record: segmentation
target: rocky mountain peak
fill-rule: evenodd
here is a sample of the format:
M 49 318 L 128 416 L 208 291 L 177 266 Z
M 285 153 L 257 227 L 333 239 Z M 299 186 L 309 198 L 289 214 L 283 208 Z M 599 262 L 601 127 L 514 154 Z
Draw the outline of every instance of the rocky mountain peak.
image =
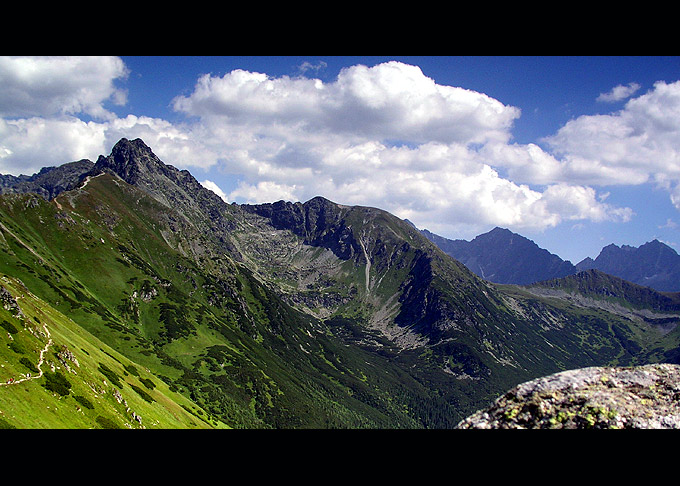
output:
M 162 203 L 188 216 L 213 212 L 218 208 L 226 205 L 216 194 L 206 189 L 186 170 L 180 170 L 161 161 L 145 143 L 139 138 L 132 140 L 123 138 L 115 144 L 109 156 L 100 155 L 90 174 L 94 175 L 104 172 L 114 173 L 126 182 L 143 190 Z
M 499 227 L 497 226 L 487 233 L 488 236 L 499 235 L 497 236 L 503 235 L 509 237 L 510 237 L 515 234 L 513 233 L 509 230 L 505 228 Z
M 538 281 L 561 277 L 574 273 L 575 269 L 571 262 L 565 261 L 546 250 L 539 247 L 536 243 L 529 239 L 504 228 L 496 227 L 489 232 L 479 235 L 470 241 L 462 240 L 449 240 L 424 231 L 425 236 L 435 243 L 446 253 L 466 265 L 471 271 L 485 279 L 496 283 L 529 284 Z
M 131 141 L 123 137 L 120 141 L 115 144 L 109 156 L 100 155 L 93 169 L 93 172 L 112 171 L 128 183 L 135 185 L 142 179 L 148 179 L 152 173 L 162 171 L 163 173 L 164 165 L 146 144 L 139 138 Z
M 241 205 L 242 209 L 248 212 L 254 213 L 269 219 L 273 227 L 277 229 L 289 230 L 303 239 L 306 244 L 324 247 L 331 250 L 339 257 L 346 260 L 354 256 L 360 250 L 360 246 L 353 236 L 352 232 L 343 217 L 343 212 L 341 206 L 321 196 L 317 196 L 304 203 L 283 201 L 253 205 Z
M 674 249 L 655 239 L 638 247 L 626 245 L 619 246 L 615 244 L 610 244 L 604 247 L 596 259 L 582 262 L 578 264 L 578 269 L 594 268 L 638 284 L 651 287 L 663 291 L 676 292 L 680 290 L 680 257 Z

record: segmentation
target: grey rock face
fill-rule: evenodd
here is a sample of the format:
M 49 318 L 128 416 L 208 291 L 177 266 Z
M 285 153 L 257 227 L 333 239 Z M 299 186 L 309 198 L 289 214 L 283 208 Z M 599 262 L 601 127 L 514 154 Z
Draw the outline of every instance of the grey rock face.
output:
M 288 230 L 304 239 L 305 244 L 327 248 L 331 250 L 335 255 L 344 260 L 350 259 L 361 252 L 361 247 L 354 237 L 344 218 L 346 216 L 338 205 L 322 197 L 318 196 L 304 203 L 281 201 L 256 205 L 241 205 L 243 210 L 268 218 L 274 228 Z
M 532 429 L 555 428 L 578 429 L 594 428 L 599 429 L 680 429 L 680 366 L 669 364 L 652 364 L 638 367 L 592 367 L 562 372 L 521 384 L 501 397 L 488 409 L 479 411 L 458 424 L 458 429 Z

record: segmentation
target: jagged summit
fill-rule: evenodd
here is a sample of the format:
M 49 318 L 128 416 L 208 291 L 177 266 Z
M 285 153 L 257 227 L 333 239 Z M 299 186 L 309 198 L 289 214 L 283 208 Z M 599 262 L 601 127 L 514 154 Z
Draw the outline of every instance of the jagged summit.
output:
M 93 176 L 105 172 L 113 173 L 121 178 L 126 182 L 142 189 L 164 204 L 191 218 L 199 214 L 211 213 L 226 205 L 216 194 L 203 187 L 187 170 L 181 170 L 160 160 L 143 140 L 139 138 L 132 140 L 123 138 L 113 146 L 110 156 L 100 155 L 89 175 Z
M 448 254 L 463 263 L 475 273 L 485 279 L 496 283 L 525 285 L 546 280 L 568 276 L 584 270 L 595 269 L 640 285 L 667 292 L 680 292 L 680 257 L 675 250 L 656 239 L 637 247 L 626 245 L 619 246 L 613 243 L 603 247 L 596 259 L 588 257 L 575 265 L 539 247 L 533 241 L 504 228 L 496 227 L 490 231 L 479 235 L 470 241 L 458 239 L 453 241 L 422 229 L 423 234 Z
M 511 236 L 514 234 L 508 229 L 497 226 L 487 233 L 487 235 L 498 235 L 502 234 L 506 235 Z
M 113 172 L 127 182 L 134 185 L 141 181 L 149 183 L 148 179 L 155 173 L 167 173 L 167 167 L 140 138 L 131 141 L 123 137 L 120 141 L 115 144 L 109 156 L 100 155 L 92 171 L 93 175 L 105 171 Z
M 563 260 L 546 250 L 540 248 L 535 242 L 504 228 L 496 227 L 489 232 L 479 235 L 470 241 L 462 240 L 450 240 L 423 230 L 423 234 L 436 244 L 449 255 L 460 261 L 476 274 L 487 280 L 497 283 L 526 284 L 573 274 L 575 270 L 571 262 Z
M 663 291 L 675 292 L 680 291 L 680 257 L 674 249 L 655 239 L 638 247 L 626 245 L 619 246 L 615 244 L 610 244 L 604 247 L 596 259 L 585 259 L 575 267 L 580 270 L 594 268 L 625 279 L 637 284 L 647 286 Z
M 210 203 L 218 203 L 212 192 L 206 189 L 186 170 L 180 170 L 163 162 L 141 138 L 130 140 L 122 137 L 113 147 L 109 156 L 100 155 L 89 175 L 93 176 L 103 172 L 114 173 L 130 184 L 140 187 L 158 197 L 165 203 L 170 202 L 167 191 L 162 191 L 163 186 L 170 184 L 174 193 L 177 189 L 181 192 L 191 191 L 191 196 L 214 199 Z M 316 206 L 326 206 L 336 204 L 326 198 L 319 195 L 304 203 Z M 271 204 L 293 204 L 285 201 L 279 201 Z M 167 193 L 161 196 L 161 192 Z

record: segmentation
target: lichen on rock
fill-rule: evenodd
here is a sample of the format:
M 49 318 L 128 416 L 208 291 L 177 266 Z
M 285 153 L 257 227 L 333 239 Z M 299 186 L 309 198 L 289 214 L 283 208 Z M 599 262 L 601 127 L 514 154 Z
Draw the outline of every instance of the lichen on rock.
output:
M 459 423 L 456 428 L 463 429 L 674 429 L 680 428 L 680 366 L 671 364 L 652 364 L 638 367 L 594 367 L 565 371 L 522 384 L 509 391 L 488 408 L 477 412 Z

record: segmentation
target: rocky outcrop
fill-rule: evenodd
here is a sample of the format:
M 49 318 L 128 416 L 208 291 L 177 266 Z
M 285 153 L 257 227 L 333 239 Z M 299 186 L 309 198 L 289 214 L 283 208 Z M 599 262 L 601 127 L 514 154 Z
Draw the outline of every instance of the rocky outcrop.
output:
M 479 411 L 458 424 L 458 429 L 542 429 L 547 428 L 564 429 L 680 429 L 680 366 L 671 364 L 652 364 L 638 367 L 594 367 L 566 371 L 521 384 L 501 397 L 489 408 Z
M 19 306 L 16 299 L 12 295 L 4 286 L 0 285 L 0 304 L 4 309 L 9 311 L 17 318 L 23 319 L 24 315 Z

